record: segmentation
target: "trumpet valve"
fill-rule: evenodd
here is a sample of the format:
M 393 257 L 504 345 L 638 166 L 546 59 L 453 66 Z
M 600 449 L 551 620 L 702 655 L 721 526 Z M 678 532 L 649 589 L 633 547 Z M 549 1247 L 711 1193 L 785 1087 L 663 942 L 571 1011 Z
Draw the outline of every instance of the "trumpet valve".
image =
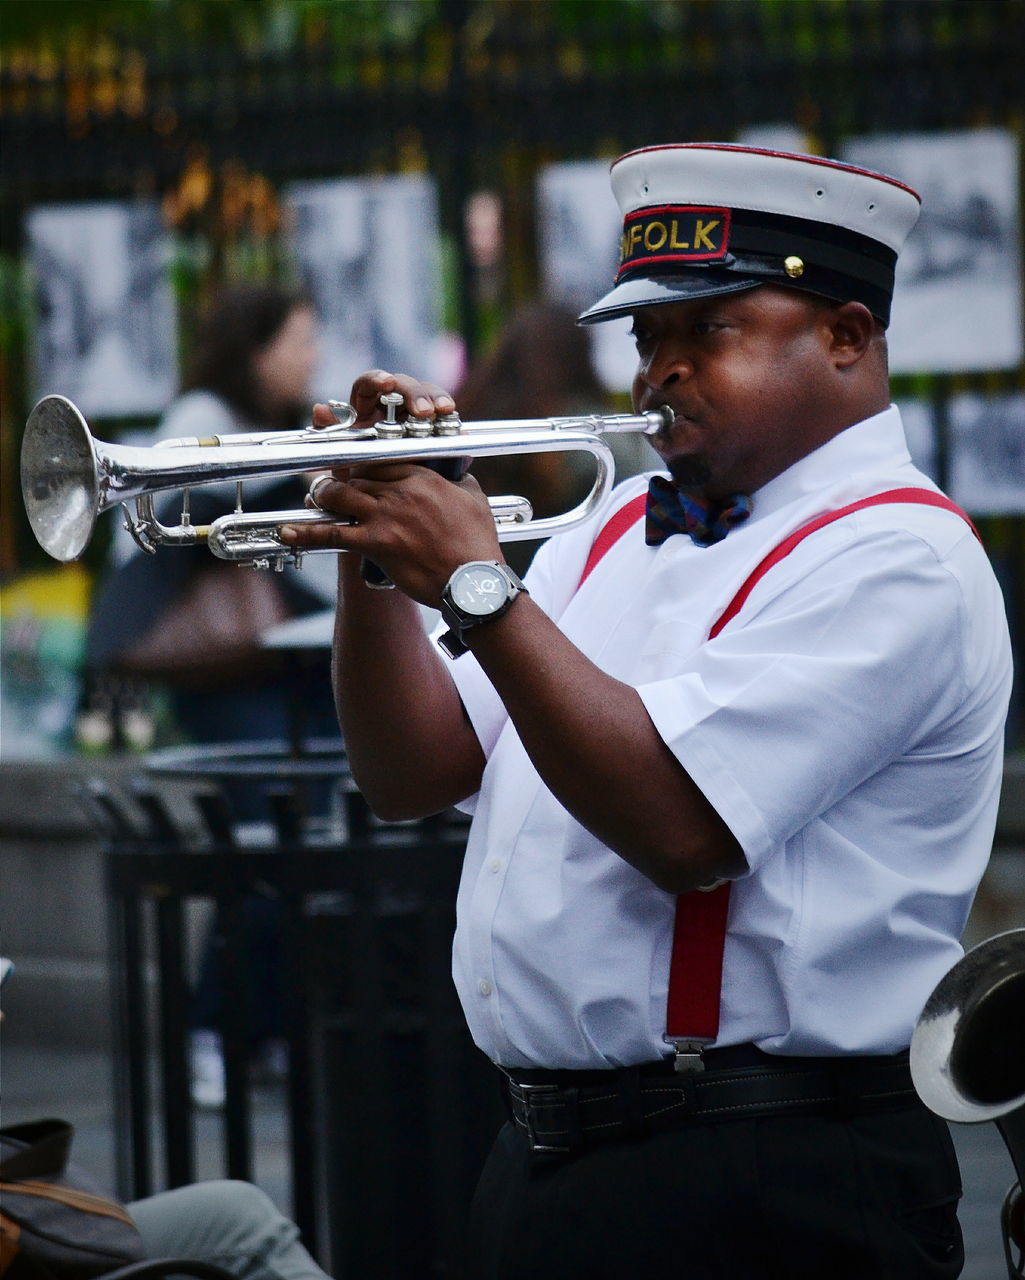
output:
M 441 436 L 450 436 L 459 435 L 462 430 L 462 423 L 458 413 L 454 412 L 437 417 L 434 422 L 434 434 Z
M 439 429 L 442 419 L 436 420 L 430 416 L 424 417 L 410 415 L 403 423 L 397 422 L 397 410 L 403 403 L 403 397 L 399 392 L 383 393 L 379 399 L 385 410 L 385 417 L 377 426 L 376 431 L 379 438 L 386 439 L 415 438 L 427 438 L 433 434 L 448 435 L 457 434 L 460 429 L 458 415 L 445 415 L 455 419 L 455 429 Z
M 386 439 L 395 439 L 402 438 L 406 433 L 405 425 L 398 422 L 396 417 L 397 409 L 404 402 L 401 393 L 393 392 L 381 394 L 380 402 L 385 408 L 385 418 L 377 424 L 376 430 L 379 438 Z

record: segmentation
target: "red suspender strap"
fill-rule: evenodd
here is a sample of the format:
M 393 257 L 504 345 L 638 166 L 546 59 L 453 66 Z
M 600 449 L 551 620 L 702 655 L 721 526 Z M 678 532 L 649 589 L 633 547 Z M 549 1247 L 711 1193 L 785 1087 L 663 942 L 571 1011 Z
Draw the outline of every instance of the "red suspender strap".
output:
M 756 584 L 767 571 L 784 558 L 808 535 L 844 516 L 865 508 L 890 503 L 911 503 L 942 508 L 957 514 L 968 524 L 975 536 L 979 536 L 967 514 L 943 494 L 920 488 L 905 488 L 888 491 L 859 500 L 835 511 L 825 513 L 800 527 L 781 542 L 756 566 L 710 631 L 709 638 L 714 638 L 740 610 Z
M 676 1045 L 678 1070 L 701 1069 L 700 1051 L 718 1037 L 723 961 L 731 884 L 725 881 L 708 890 L 696 890 L 678 895 L 670 967 L 665 1040 Z M 965 512 L 944 495 L 925 488 L 901 488 L 870 496 L 818 517 L 798 528 L 769 552 L 752 571 L 710 630 L 709 639 L 716 637 L 739 612 L 760 579 L 811 533 L 849 514 L 871 506 L 892 503 L 910 503 L 937 507 L 953 512 L 966 521 L 977 538 L 978 534 Z M 646 495 L 639 496 L 614 513 L 595 540 L 581 578 L 581 585 L 603 556 L 644 512 Z
M 598 533 L 593 543 L 578 584 L 578 590 L 602 558 L 633 524 L 645 514 L 647 494 L 643 493 L 625 504 L 614 513 Z

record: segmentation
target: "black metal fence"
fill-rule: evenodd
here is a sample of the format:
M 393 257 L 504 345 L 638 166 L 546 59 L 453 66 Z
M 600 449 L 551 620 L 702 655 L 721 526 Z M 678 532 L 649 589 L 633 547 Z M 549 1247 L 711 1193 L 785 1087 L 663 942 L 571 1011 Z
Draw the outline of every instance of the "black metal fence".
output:
M 1024 98 L 1019 55 L 1025 41 L 1023 0 L 507 0 L 392 0 L 373 7 L 356 1 L 294 3 L 206 7 L 244 11 L 236 24 L 198 20 L 205 7 L 180 2 L 149 9 L 146 22 L 128 25 L 124 6 L 102 5 L 95 30 L 37 33 L 9 51 L 0 79 L 5 140 L 3 211 L 5 230 L 17 234 L 17 215 L 33 201 L 168 190 L 201 147 L 215 167 L 231 160 L 276 182 L 297 177 L 426 167 L 443 179 L 450 214 L 458 214 L 459 195 L 481 184 L 500 185 L 514 206 L 522 180 L 542 159 L 615 154 L 637 145 L 688 138 L 732 138 L 740 129 L 769 122 L 797 123 L 828 153 L 848 133 L 1020 124 Z M 262 29 L 246 30 L 246 12 L 265 15 Z M 529 251 L 526 238 L 512 250 Z
M 5 210 L 41 198 L 133 192 L 141 182 L 160 187 L 178 178 L 190 147 L 200 141 L 215 160 L 236 159 L 276 179 L 428 164 L 434 172 L 461 174 L 468 185 L 505 174 L 507 159 L 612 154 L 652 141 L 732 137 L 739 129 L 768 122 L 796 122 L 829 148 L 846 134 L 1020 123 L 1025 5 L 1019 0 L 393 0 L 196 5 L 136 5 L 146 19 L 129 24 L 125 5 L 100 5 L 95 27 L 33 31 L 9 50 L 1 77 L 5 131 Z M 58 3 L 55 20 L 73 7 Z M 235 9 L 235 23 L 216 10 Z
M 25 212 L 38 202 L 159 195 L 168 221 L 192 245 L 208 280 L 178 280 L 179 292 L 200 291 L 241 262 L 252 273 L 279 269 L 277 188 L 297 178 L 422 170 L 437 177 L 443 229 L 453 250 L 451 319 L 472 352 L 486 334 L 489 315 L 536 293 L 538 286 L 534 177 L 540 165 L 556 159 L 612 157 L 635 146 L 692 138 L 731 139 L 744 129 L 773 123 L 797 126 L 813 148 L 832 155 L 853 134 L 1000 126 L 1021 132 L 1025 103 L 1020 51 L 1025 45 L 1025 0 L 250 0 L 238 6 L 199 0 L 109 0 L 101 6 L 43 0 L 31 6 L 6 6 L 0 88 L 3 146 L 0 227 L 8 255 L 0 280 L 7 315 L 0 327 L 0 405 L 9 421 L 23 421 L 26 306 L 15 287 Z M 467 242 L 464 214 L 469 194 L 484 187 L 500 196 L 505 230 L 503 263 L 485 290 Z M 7 572 L 36 555 L 25 530 L 8 516 L 0 549 Z M 1021 369 L 982 382 L 987 388 L 1021 384 Z

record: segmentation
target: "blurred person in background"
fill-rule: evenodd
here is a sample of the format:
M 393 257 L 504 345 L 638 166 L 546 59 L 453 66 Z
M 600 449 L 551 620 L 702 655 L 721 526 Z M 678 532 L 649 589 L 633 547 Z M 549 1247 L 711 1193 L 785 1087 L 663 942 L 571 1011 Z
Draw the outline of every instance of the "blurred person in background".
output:
M 125 557 L 116 543 L 111 563 L 98 584 L 91 610 L 86 661 L 94 686 L 125 675 L 143 679 L 166 692 L 176 728 L 193 744 L 288 740 L 301 713 L 305 737 L 337 737 L 337 721 L 323 710 L 330 686 L 328 649 L 286 654 L 261 647 L 261 635 L 274 625 L 322 611 L 334 602 L 334 557 L 307 557 L 301 571 L 268 572 L 219 561 L 203 546 L 161 549 L 153 556 L 134 546 Z M 157 427 L 156 440 L 297 428 L 308 418 L 311 380 L 319 355 L 317 316 L 305 295 L 269 282 L 225 288 L 202 317 L 180 394 Z M 253 1058 L 275 1079 L 286 1069 L 281 1024 L 279 905 L 273 897 L 251 894 L 244 903 L 250 983 L 247 1014 Z M 224 1103 L 224 1070 L 217 1027 L 221 1012 L 223 934 L 216 920 L 203 954 L 195 996 L 192 1053 L 194 1099 L 200 1105 L 215 1107 Z M 244 482 L 246 510 L 293 509 L 301 505 L 307 484 L 297 475 Z M 234 483 L 194 487 L 189 498 L 192 523 L 205 524 L 235 508 Z M 259 782 L 225 785 L 235 818 L 241 822 L 268 821 L 271 812 Z M 156 513 L 161 523 L 177 525 L 182 497 L 174 492 L 159 496 Z M 318 792 L 309 801 L 326 807 L 328 797 Z
M 292 693 L 286 680 L 268 680 L 277 661 L 260 651 L 259 633 L 270 625 L 320 610 L 333 601 L 334 589 L 322 560 L 309 559 L 301 572 L 250 573 L 214 559 L 205 547 L 175 548 L 149 557 L 125 538 L 115 543 L 110 569 L 102 576 L 94 596 L 86 661 L 91 673 L 112 671 L 145 677 L 168 688 L 176 727 L 191 741 L 199 743 L 264 739 L 285 735 Z M 202 317 L 181 393 L 162 418 L 152 442 L 179 437 L 203 437 L 299 427 L 308 411 L 310 380 L 319 354 L 315 311 L 303 295 L 270 283 L 230 287 L 217 297 Z M 246 509 L 269 510 L 292 506 L 303 487 L 296 476 L 246 481 Z M 235 485 L 228 483 L 192 489 L 190 501 L 191 522 L 202 525 L 235 507 Z M 157 514 L 162 523 L 177 524 L 181 496 L 173 491 L 157 498 Z M 258 797 L 236 796 L 243 819 L 259 812 Z M 210 618 L 210 599 L 228 613 L 218 621 Z M 230 616 L 231 601 L 245 609 L 243 616 Z
M 147 1258 L 183 1257 L 212 1263 L 245 1280 L 329 1280 L 327 1274 L 320 1268 L 304 1246 L 297 1226 L 279 1210 L 266 1193 L 253 1184 L 239 1180 L 218 1179 L 184 1185 L 128 1204 L 126 1208 L 141 1235 Z
M 83 1209 L 85 1197 L 95 1197 L 94 1213 L 117 1223 L 106 1244 L 119 1249 L 125 1263 L 133 1252 L 148 1260 L 176 1259 L 213 1264 L 244 1280 L 329 1280 L 303 1245 L 297 1225 L 280 1212 L 268 1195 L 253 1183 L 235 1179 L 211 1179 L 164 1190 L 122 1206 L 130 1221 L 122 1221 L 116 1211 L 119 1202 L 107 1200 L 104 1188 L 69 1159 L 75 1129 L 68 1122 L 49 1118 L 19 1122 L 0 1129 L 0 1179 L 4 1184 L 6 1213 L 0 1215 L 0 1259 L 5 1274 L 53 1276 L 54 1257 L 62 1244 L 81 1247 L 82 1257 L 66 1262 L 65 1273 L 81 1275 L 90 1251 L 97 1267 L 104 1246 Z M 25 1215 L 25 1202 L 45 1205 L 48 1199 L 54 1208 Z M 0 956 L 0 984 L 14 969 L 12 962 Z M 39 1197 L 39 1188 L 50 1186 L 55 1195 Z M 20 1226 L 26 1219 L 35 1225 L 28 1233 Z M 81 1238 L 74 1236 L 76 1218 L 80 1220 Z M 45 1262 L 36 1253 L 41 1245 Z
M 493 349 L 472 367 L 457 390 L 456 398 L 463 421 L 552 417 L 613 412 L 610 396 L 594 366 L 591 334 L 576 324 L 576 312 L 560 304 L 539 301 L 522 305 L 502 331 Z M 529 499 L 536 519 L 564 512 L 584 500 L 594 477 L 594 464 L 589 455 L 578 452 L 525 453 L 474 459 L 472 473 L 488 496 L 512 494 Z M 619 481 L 653 466 L 656 460 L 645 438 L 633 433 L 605 436 L 615 458 L 615 479 Z M 517 572 L 524 573 L 540 543 L 537 539 L 504 543 L 505 557 Z

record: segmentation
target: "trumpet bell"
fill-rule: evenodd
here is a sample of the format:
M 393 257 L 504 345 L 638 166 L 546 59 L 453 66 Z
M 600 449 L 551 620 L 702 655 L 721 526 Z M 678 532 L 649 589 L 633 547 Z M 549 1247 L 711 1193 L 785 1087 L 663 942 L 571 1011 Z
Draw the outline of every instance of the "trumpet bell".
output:
M 937 1114 L 952 1122 L 971 1123 L 995 1120 L 1025 1106 L 1025 928 L 994 936 L 973 949 L 937 984 L 916 1026 L 910 1046 L 910 1064 L 913 1083 L 924 1103 Z
M 56 560 L 64 562 L 75 560 L 84 552 L 92 536 L 99 510 L 99 471 L 93 440 L 84 417 L 73 403 L 63 396 L 49 395 L 38 402 L 27 419 L 21 451 L 21 483 L 26 512 L 33 532 L 42 548 Z

